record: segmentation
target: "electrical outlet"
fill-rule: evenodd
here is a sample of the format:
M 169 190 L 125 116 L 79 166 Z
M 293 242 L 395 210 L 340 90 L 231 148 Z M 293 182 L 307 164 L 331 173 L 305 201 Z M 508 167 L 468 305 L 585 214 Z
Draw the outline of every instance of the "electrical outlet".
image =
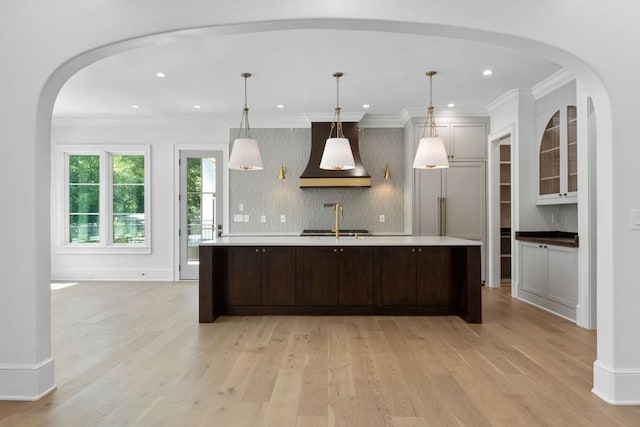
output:
M 379 215 L 379 221 L 380 223 L 384 223 L 385 221 L 385 216 L 386 215 L 383 214 Z
M 286 221 L 286 217 L 284 214 L 280 216 L 280 219 L 281 223 L 285 223 Z
M 261 215 L 260 220 L 261 223 L 266 223 L 267 220 L 266 215 Z
M 238 223 L 240 222 L 244 222 L 244 216 L 240 214 L 235 214 L 233 218 L 234 222 Z
M 249 215 L 244 215 L 244 222 L 247 222 L 248 224 L 249 220 Z
M 239 204 L 238 209 L 241 212 L 245 211 L 244 210 L 244 204 Z

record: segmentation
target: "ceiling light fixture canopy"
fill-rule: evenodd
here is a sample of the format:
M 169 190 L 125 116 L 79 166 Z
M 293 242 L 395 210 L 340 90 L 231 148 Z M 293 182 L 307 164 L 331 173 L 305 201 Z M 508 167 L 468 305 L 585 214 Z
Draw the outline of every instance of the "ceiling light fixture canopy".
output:
M 341 109 L 339 105 L 339 79 L 343 76 L 343 72 L 337 72 L 332 75 L 336 78 L 336 107 L 334 111 L 334 119 L 332 122 L 329 137 L 326 141 L 320 164 L 320 169 L 337 171 L 355 169 L 355 162 L 349 141 L 343 134 L 341 118 L 340 117 Z M 336 128 L 336 138 L 332 137 L 334 128 Z
M 434 108 L 432 102 L 432 78 L 438 72 L 434 71 L 429 71 L 425 74 L 429 77 L 430 85 L 429 105 L 427 112 L 427 117 L 422 137 L 419 142 L 414 161 L 413 168 L 420 169 L 432 169 L 449 168 L 448 158 L 443 141 L 437 134 L 434 116 Z M 427 137 L 425 136 L 428 127 L 429 133 Z
M 229 169 L 249 171 L 247 170 L 263 170 L 263 165 L 258 145 L 256 140 L 252 138 L 248 115 L 249 111 L 247 104 L 247 79 L 252 75 L 249 73 L 242 73 L 241 75 L 244 79 L 244 106 L 240 125 L 238 130 L 238 134 L 233 146 L 229 161 Z

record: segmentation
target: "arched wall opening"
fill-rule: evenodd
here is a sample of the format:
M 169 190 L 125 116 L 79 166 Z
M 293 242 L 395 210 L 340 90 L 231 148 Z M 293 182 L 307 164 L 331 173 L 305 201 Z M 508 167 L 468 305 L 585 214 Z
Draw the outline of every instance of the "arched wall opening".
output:
M 179 38 L 224 35 L 313 28 L 318 29 L 346 29 L 377 32 L 398 33 L 447 37 L 474 40 L 516 49 L 527 50 L 539 56 L 550 59 L 564 66 L 576 75 L 593 102 L 594 110 L 598 118 L 597 139 L 600 145 L 610 143 L 612 133 L 609 100 L 605 87 L 593 70 L 579 58 L 556 47 L 507 34 L 500 34 L 459 27 L 387 21 L 355 20 L 301 19 L 299 20 L 284 20 L 190 29 L 154 34 L 127 40 L 115 40 L 110 44 L 98 47 L 89 51 L 81 52 L 58 67 L 48 80 L 42 89 L 37 111 L 37 133 L 36 140 L 38 152 L 48 154 L 44 157 L 42 167 L 49 168 L 50 136 L 53 105 L 60 90 L 68 79 L 78 71 L 96 61 L 128 50 L 173 41 Z M 38 182 L 38 188 L 48 188 L 42 191 L 48 194 L 49 182 Z M 606 168 L 598 167 L 599 174 L 607 173 Z M 41 286 L 39 292 L 49 291 Z M 49 203 L 48 196 L 45 203 Z

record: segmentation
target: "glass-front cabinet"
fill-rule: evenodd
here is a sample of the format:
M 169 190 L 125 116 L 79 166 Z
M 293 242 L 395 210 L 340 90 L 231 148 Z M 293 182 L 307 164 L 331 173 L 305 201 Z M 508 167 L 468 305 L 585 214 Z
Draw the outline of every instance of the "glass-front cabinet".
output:
M 543 131 L 540 143 L 538 165 L 538 204 L 550 204 L 577 203 L 577 121 L 576 106 L 569 105 L 561 108 L 551 115 Z

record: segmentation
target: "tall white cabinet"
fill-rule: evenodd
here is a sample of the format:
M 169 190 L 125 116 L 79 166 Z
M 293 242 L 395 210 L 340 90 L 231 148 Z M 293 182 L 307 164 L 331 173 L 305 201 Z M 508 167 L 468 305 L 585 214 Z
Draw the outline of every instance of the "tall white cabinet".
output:
M 488 122 L 486 118 L 450 119 L 436 119 L 438 136 L 443 139 L 449 158 L 450 168 L 435 170 L 414 170 L 414 207 L 413 234 L 426 236 L 443 235 L 481 241 L 483 245 L 481 252 L 482 262 L 482 280 L 485 280 L 486 213 L 486 155 Z M 415 123 L 413 129 L 414 153 L 419 139 L 423 136 L 424 123 Z

